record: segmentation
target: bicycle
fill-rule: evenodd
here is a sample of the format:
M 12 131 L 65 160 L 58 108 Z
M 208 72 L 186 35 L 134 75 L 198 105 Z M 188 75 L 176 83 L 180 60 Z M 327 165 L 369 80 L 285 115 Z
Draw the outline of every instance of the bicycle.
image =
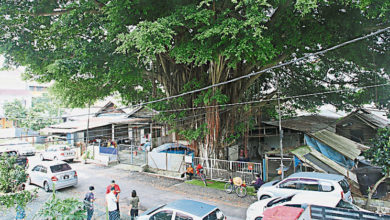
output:
M 234 182 L 232 177 L 229 177 L 229 182 L 226 183 L 224 187 L 226 193 L 231 194 L 234 190 L 238 197 L 245 197 L 247 194 L 246 184 L 245 181 L 241 181 L 241 177 L 238 182 Z
M 197 174 L 203 182 L 205 185 L 206 186 L 207 186 L 206 177 L 206 176 L 203 171 L 203 169 L 198 169 L 200 170 L 197 170 L 196 174 L 197 172 Z

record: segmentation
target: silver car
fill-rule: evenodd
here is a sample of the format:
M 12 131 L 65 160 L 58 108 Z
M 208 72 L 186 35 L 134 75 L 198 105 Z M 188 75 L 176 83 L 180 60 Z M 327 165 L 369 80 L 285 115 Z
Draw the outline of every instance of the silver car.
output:
M 46 162 L 42 162 L 39 164 L 32 167 L 33 168 L 28 171 L 28 175 L 29 173 L 27 184 L 35 184 L 39 186 L 43 187 L 46 192 L 53 190 L 53 185 L 54 183 L 55 189 L 59 189 L 74 186 L 78 184 L 78 179 L 77 172 L 71 168 L 71 167 L 68 163 L 61 161 L 48 161 Z

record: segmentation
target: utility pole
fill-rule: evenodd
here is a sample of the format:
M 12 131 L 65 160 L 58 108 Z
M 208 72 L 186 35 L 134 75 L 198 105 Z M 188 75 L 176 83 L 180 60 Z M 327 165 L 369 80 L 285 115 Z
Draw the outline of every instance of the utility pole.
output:
M 90 113 L 90 109 L 91 101 L 89 101 L 88 108 L 88 112 L 87 127 L 87 132 L 86 136 L 87 134 L 86 143 L 86 151 L 83 153 L 87 153 L 88 151 L 89 135 L 89 127 Z M 94 152 L 94 148 L 93 151 L 93 157 L 95 158 Z
M 277 86 L 278 104 L 278 108 L 279 126 L 279 130 L 280 148 L 281 161 L 280 163 L 281 175 L 281 179 L 284 179 L 284 173 L 283 156 L 283 132 L 281 124 L 281 117 L 280 100 L 279 80 L 278 76 L 277 75 Z

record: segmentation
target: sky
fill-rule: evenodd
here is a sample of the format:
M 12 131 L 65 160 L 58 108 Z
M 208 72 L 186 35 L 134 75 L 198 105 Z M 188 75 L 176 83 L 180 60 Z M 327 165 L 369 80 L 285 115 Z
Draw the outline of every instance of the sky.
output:
M 21 75 L 25 69 L 22 67 L 12 70 L 0 71 L 0 90 L 3 89 L 25 89 L 26 87 L 26 82 L 22 80 Z M 4 57 L 0 56 L 0 67 L 2 67 L 4 61 Z

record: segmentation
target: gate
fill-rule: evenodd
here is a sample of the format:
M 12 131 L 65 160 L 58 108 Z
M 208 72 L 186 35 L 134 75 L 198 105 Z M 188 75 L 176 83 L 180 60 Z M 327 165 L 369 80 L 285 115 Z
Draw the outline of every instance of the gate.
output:
M 120 163 L 132 165 L 136 165 L 141 166 L 147 163 L 147 152 L 140 149 L 137 146 L 125 144 L 119 144 L 118 147 L 119 151 L 118 152 L 118 158 Z
M 214 159 L 206 158 L 194 157 L 192 163 L 195 169 L 198 164 L 202 165 L 206 173 L 207 178 L 209 178 L 213 180 L 217 180 L 228 181 L 229 177 L 240 177 L 248 183 L 256 179 L 256 174 L 262 175 L 262 164 L 260 163 L 249 162 L 233 161 Z

